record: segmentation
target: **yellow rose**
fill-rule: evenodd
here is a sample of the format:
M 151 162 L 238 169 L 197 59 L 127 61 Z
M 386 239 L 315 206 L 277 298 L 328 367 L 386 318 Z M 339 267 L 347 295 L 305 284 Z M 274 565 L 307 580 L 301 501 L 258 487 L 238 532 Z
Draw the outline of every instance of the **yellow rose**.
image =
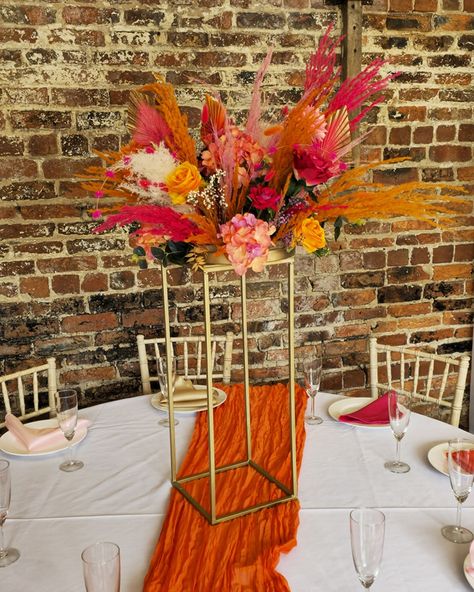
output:
M 326 243 L 324 230 L 315 218 L 306 218 L 301 225 L 301 237 L 302 235 L 301 243 L 307 252 L 311 253 L 321 248 L 325 247 Z
M 201 176 L 197 167 L 189 162 L 184 162 L 177 167 L 173 172 L 169 174 L 165 181 L 168 188 L 168 191 L 174 204 L 181 204 L 185 202 L 187 196 L 190 192 L 198 189 L 202 182 Z

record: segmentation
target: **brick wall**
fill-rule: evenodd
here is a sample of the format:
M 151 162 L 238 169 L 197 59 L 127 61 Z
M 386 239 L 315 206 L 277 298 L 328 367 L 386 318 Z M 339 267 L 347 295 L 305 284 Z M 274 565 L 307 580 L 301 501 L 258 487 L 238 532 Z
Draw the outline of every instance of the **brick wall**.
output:
M 341 31 L 340 2 L 332 0 L 191 0 L 29 1 L 2 0 L 0 8 L 0 372 L 6 372 L 56 355 L 62 383 L 80 383 L 85 403 L 138 392 L 135 334 L 161 332 L 162 315 L 159 272 L 156 268 L 140 271 L 132 264 L 125 234 L 92 235 L 87 209 L 92 205 L 74 175 L 97 160 L 92 150 L 116 149 L 127 139 L 124 114 L 129 89 L 151 80 L 155 70 L 177 85 L 180 102 L 186 106 L 192 123 L 196 123 L 203 94 L 212 85 L 237 112 L 247 104 L 253 76 L 269 44 L 276 48 L 265 88 L 267 101 L 275 106 L 295 99 L 293 85 L 301 82 L 304 63 L 328 22 Z M 296 336 L 300 355 L 323 338 L 326 352 L 324 388 L 355 394 L 366 393 L 367 335 L 372 331 L 389 343 L 429 344 L 439 352 L 470 352 L 472 333 L 472 265 L 474 245 L 472 207 L 460 208 L 454 227 L 441 230 L 413 221 L 370 222 L 364 227 L 348 228 L 329 257 L 319 260 L 297 253 Z M 391 86 L 385 102 L 371 116 L 372 132 L 361 151 L 363 159 L 410 155 L 412 161 L 374 173 L 377 181 L 392 183 L 417 179 L 446 181 L 471 187 L 474 174 L 472 107 L 473 0 L 368 0 L 364 3 L 364 61 L 383 54 L 402 74 Z M 282 270 L 276 267 L 249 278 L 253 376 L 269 381 L 285 374 L 285 284 Z M 183 334 L 201 331 L 201 289 L 187 270 L 176 269 L 171 272 L 174 332 Z M 226 273 L 214 288 L 212 313 L 219 331 L 239 328 L 238 281 Z

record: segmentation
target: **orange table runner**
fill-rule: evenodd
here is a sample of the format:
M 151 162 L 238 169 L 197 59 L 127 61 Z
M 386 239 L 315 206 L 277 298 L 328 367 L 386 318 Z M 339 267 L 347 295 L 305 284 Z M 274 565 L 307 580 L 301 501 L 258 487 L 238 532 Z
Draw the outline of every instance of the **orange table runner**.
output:
M 281 552 L 287 552 L 296 545 L 296 534 L 299 522 L 299 502 L 288 502 L 213 526 L 209 524 L 180 493 L 173 489 L 169 507 L 144 585 L 144 592 L 254 592 L 259 591 L 286 592 L 290 590 L 286 579 L 275 570 Z M 253 459 L 285 484 L 290 485 L 289 420 L 287 385 L 278 384 L 251 388 Z M 227 401 L 215 410 L 216 466 L 239 461 L 245 457 L 245 430 L 243 385 L 225 386 L 228 396 Z M 217 514 L 227 512 L 282 496 L 282 492 L 252 469 L 246 467 L 217 474 L 216 480 Z M 189 449 L 180 470 L 181 476 L 208 470 L 207 418 L 205 413 L 199 413 Z M 297 445 L 297 464 L 300 468 L 305 437 L 304 416 L 307 398 L 303 390 L 296 386 Z M 201 479 L 186 484 L 190 493 L 208 509 L 208 479 Z

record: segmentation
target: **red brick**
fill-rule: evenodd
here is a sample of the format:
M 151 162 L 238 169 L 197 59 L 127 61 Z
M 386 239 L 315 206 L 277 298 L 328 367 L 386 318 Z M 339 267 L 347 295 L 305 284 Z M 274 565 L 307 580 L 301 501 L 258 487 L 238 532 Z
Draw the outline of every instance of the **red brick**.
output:
M 474 244 L 468 244 L 462 245 L 456 245 L 455 250 L 454 257 L 454 261 L 474 261 Z
M 433 273 L 433 278 L 435 281 L 449 279 L 464 278 L 468 278 L 472 277 L 473 269 L 472 263 L 455 263 L 457 264 L 440 265 L 434 268 Z
M 426 315 L 433 311 L 432 310 L 431 303 L 423 303 L 418 302 L 414 303 L 393 304 L 388 306 L 387 310 L 389 315 L 399 318 L 402 317 L 422 315 Z
M 71 204 L 72 205 L 42 205 L 26 206 L 20 207 L 20 211 L 23 218 L 29 220 L 44 220 L 66 218 L 79 218 L 81 211 L 80 206 Z
M 474 141 L 474 124 L 461 124 L 459 127 L 459 140 L 462 141 Z
M 80 292 L 80 279 L 78 275 L 66 274 L 63 275 L 57 274 L 52 277 L 52 289 L 55 293 L 60 294 L 71 294 Z
M 100 166 L 101 162 L 99 158 L 59 158 L 55 159 L 45 160 L 42 165 L 44 176 L 48 179 L 54 179 L 63 178 L 67 179 L 72 178 L 83 172 L 87 168 L 91 166 Z
M 49 282 L 47 277 L 22 277 L 20 280 L 20 289 L 21 293 L 30 295 L 31 297 L 40 298 L 46 298 L 50 295 L 49 286 Z
M 472 156 L 472 150 L 470 146 L 461 146 L 449 144 L 433 146 L 430 149 L 430 158 L 436 162 L 466 162 L 471 160 Z
M 425 247 L 415 247 L 412 251 L 411 258 L 410 260 L 412 265 L 418 265 L 425 264 L 430 262 L 430 251 Z
M 57 140 L 57 134 L 44 134 L 42 135 L 34 135 L 29 138 L 28 148 L 29 152 L 32 156 L 37 156 L 54 155 L 58 153 Z
M 436 140 L 442 142 L 446 142 L 454 139 L 456 134 L 456 127 L 453 125 L 439 125 L 436 130 Z
M 152 326 L 162 322 L 163 317 L 163 313 L 162 309 L 150 309 L 142 311 L 123 312 L 123 327 Z
M 109 312 L 105 313 L 93 314 L 89 314 L 67 317 L 63 319 L 61 324 L 62 330 L 66 333 L 73 333 L 90 332 L 95 333 L 104 330 L 118 328 L 118 321 L 115 313 Z
M 409 145 L 411 138 L 411 128 L 407 126 L 399 128 L 395 127 L 390 130 L 390 137 L 389 141 L 393 144 L 404 145 Z
M 0 157 L 0 179 L 4 179 L 33 178 L 37 178 L 38 172 L 37 163 L 33 160 L 15 157 Z
M 472 15 L 461 15 L 457 14 L 452 16 L 444 15 L 439 19 L 435 21 L 435 27 L 437 30 L 450 31 L 469 31 L 472 27 Z
M 390 11 L 399 12 L 409 12 L 412 10 L 413 6 L 413 0 L 389 0 L 389 9 Z
M 453 259 L 453 255 L 454 249 L 453 245 L 442 245 L 433 249 L 433 263 L 450 263 Z
M 0 206 L 0 220 L 3 220 L 12 219 L 16 217 L 16 210 L 15 208 L 11 206 L 3 207 Z
M 414 0 L 414 9 L 415 11 L 426 12 L 436 12 L 436 11 L 438 7 L 438 0 Z
M 81 291 L 86 292 L 103 292 L 107 291 L 108 285 L 108 278 L 106 274 L 100 273 L 87 273 L 84 277 L 81 283 Z
M 107 366 L 103 367 L 91 367 L 75 370 L 69 370 L 65 372 L 61 372 L 60 377 L 61 382 L 65 384 L 73 384 L 88 383 L 107 380 L 112 380 L 117 378 L 115 368 L 111 366 Z
M 31 274 L 35 272 L 34 261 L 16 261 L 12 261 L 0 263 L 0 276 L 6 276 L 27 275 Z
M 73 257 L 67 256 L 69 257 L 60 257 L 38 260 L 37 264 L 40 271 L 44 273 L 50 273 L 74 271 L 79 271 L 95 269 L 97 268 L 97 260 L 95 256 L 89 256 Z

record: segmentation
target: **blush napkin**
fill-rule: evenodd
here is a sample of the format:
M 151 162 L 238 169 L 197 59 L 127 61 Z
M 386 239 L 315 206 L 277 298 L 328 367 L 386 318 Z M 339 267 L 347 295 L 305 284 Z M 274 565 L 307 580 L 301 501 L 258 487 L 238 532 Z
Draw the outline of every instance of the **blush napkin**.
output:
M 56 444 L 65 442 L 65 438 L 63 433 L 59 427 L 55 428 L 45 428 L 35 429 L 23 424 L 19 419 L 12 414 L 7 414 L 5 418 L 5 424 L 8 430 L 14 437 L 19 444 L 28 452 L 39 452 L 47 449 Z M 76 432 L 86 429 L 89 425 L 90 421 L 86 419 L 79 419 L 76 428 Z
M 372 424 L 388 424 L 390 420 L 389 418 L 388 399 L 388 393 L 385 394 L 358 410 L 347 414 L 339 416 L 339 421 L 348 423 L 369 425 Z

